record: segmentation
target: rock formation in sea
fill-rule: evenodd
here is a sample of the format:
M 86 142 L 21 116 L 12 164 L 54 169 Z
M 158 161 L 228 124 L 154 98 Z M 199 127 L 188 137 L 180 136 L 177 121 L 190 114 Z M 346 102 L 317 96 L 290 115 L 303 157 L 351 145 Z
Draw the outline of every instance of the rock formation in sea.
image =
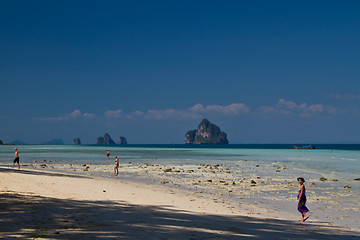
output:
M 118 142 L 118 144 L 122 145 L 126 145 L 127 144 L 127 140 L 126 137 L 124 137 L 120 136 Z
M 185 144 L 228 144 L 229 142 L 227 138 L 227 134 L 225 132 L 221 131 L 219 127 L 208 120 L 207 119 L 203 119 L 200 123 L 197 129 L 191 130 L 186 133 L 185 138 Z
M 75 138 L 74 140 L 73 138 L 73 143 L 76 145 L 81 145 L 81 141 L 80 138 Z
M 107 133 L 105 133 L 104 137 L 98 137 L 96 143 L 96 144 L 101 145 L 114 145 L 115 143 L 111 138 L 109 134 Z
M 0 145 L 3 145 L 3 143 L 1 139 L 0 141 Z
M 195 140 L 195 136 L 197 131 L 197 129 L 193 129 L 195 130 L 191 130 L 186 133 L 185 138 L 185 139 L 184 143 L 187 144 L 194 144 Z

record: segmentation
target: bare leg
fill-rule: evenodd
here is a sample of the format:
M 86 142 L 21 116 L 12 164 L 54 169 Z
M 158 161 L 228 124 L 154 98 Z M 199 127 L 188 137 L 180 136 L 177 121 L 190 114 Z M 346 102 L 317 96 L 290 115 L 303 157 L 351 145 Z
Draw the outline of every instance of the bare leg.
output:
M 302 222 L 305 222 L 309 217 L 305 214 L 307 213 L 302 213 Z

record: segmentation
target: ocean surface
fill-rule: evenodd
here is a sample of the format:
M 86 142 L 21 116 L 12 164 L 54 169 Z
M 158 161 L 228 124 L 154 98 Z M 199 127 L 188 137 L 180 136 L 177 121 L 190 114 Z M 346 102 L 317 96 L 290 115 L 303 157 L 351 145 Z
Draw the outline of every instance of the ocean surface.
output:
M 106 150 L 110 150 L 112 160 L 115 155 L 119 156 L 120 163 L 141 163 L 186 165 L 215 164 L 238 165 L 245 162 L 267 165 L 285 165 L 290 168 L 304 172 L 318 174 L 324 177 L 348 180 L 356 178 L 360 178 L 360 144 L 322 144 L 316 145 L 317 149 L 313 150 L 295 150 L 293 145 L 281 144 L 249 144 L 239 145 L 232 144 L 228 145 L 121 145 L 109 146 L 85 145 L 0 145 L 0 165 L 5 166 L 10 166 L 14 157 L 14 147 L 17 147 L 20 155 L 20 163 L 30 163 L 34 161 L 52 160 L 54 164 L 58 163 L 65 164 L 104 164 Z

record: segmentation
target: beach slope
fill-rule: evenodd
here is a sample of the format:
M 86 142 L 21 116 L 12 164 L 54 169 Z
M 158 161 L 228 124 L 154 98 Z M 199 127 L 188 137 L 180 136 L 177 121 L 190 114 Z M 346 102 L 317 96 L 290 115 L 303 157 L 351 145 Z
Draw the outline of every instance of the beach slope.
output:
M 78 239 L 114 238 L 135 239 L 328 239 L 360 239 L 359 233 L 335 227 L 277 219 L 249 217 L 246 213 L 236 214 L 224 204 L 214 202 L 212 199 L 196 197 L 189 192 L 183 191 L 175 191 L 155 185 L 131 182 L 119 179 L 94 178 L 85 176 L 34 170 L 17 170 L 0 166 L 0 199 L 1 203 L 0 212 L 0 238 L 5 239 L 17 238 Z

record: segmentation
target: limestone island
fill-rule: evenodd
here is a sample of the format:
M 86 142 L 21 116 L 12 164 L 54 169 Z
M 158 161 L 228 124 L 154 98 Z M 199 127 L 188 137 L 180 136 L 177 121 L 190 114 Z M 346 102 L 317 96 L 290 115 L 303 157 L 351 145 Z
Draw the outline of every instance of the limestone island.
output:
M 115 145 L 115 143 L 112 139 L 108 133 L 105 133 L 104 137 L 98 137 L 96 143 L 98 145 Z
M 80 138 L 76 138 L 74 139 L 73 140 L 73 144 L 77 145 L 81 145 L 81 141 Z
M 184 143 L 187 144 L 228 144 L 229 142 L 227 138 L 227 134 L 221 130 L 218 126 L 212 123 L 208 120 L 207 119 L 203 119 L 198 126 L 198 128 L 193 130 L 188 131 L 185 136 L 185 140 Z
M 127 143 L 127 139 L 124 137 L 120 136 L 118 142 L 119 145 L 126 145 Z
M 116 144 L 113 140 L 108 133 L 105 133 L 104 137 L 99 137 L 97 138 L 96 143 L 98 145 L 114 145 Z M 120 135 L 118 142 L 119 145 L 126 145 L 127 143 L 127 141 L 125 137 L 121 137 Z

